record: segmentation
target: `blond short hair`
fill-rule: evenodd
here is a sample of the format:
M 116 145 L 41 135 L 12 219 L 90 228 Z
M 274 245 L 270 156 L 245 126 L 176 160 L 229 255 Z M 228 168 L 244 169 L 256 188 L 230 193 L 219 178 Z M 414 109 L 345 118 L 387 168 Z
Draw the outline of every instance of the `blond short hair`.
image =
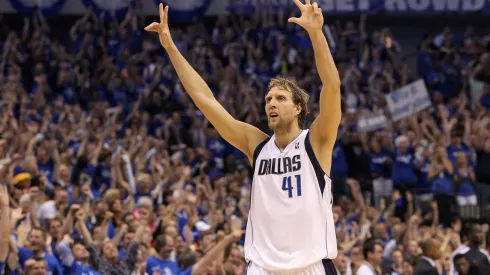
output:
M 268 91 L 275 87 L 291 92 L 294 105 L 300 105 L 301 111 L 298 117 L 298 123 L 300 128 L 302 128 L 306 119 L 308 112 L 308 104 L 309 96 L 304 89 L 300 88 L 298 84 L 295 80 L 288 78 L 278 76 L 271 79 L 268 87 Z

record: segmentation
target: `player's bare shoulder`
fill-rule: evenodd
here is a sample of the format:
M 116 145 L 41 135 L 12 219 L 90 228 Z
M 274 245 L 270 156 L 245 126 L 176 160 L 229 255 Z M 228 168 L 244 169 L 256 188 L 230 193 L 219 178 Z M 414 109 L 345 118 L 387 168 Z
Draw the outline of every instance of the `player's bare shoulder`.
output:
M 248 151 L 246 154 L 251 164 L 253 165 L 253 154 L 258 145 L 266 139 L 270 137 L 265 133 L 256 127 L 247 123 L 239 121 L 240 127 L 244 130 L 244 134 L 246 138 L 248 147 Z

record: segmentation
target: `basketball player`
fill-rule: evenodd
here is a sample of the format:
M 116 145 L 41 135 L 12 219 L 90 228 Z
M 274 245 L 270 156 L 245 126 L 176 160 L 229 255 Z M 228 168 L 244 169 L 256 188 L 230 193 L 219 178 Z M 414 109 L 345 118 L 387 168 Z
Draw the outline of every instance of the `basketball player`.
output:
M 337 256 L 337 247 L 332 209 L 331 181 L 328 175 L 331 169 L 332 151 L 341 117 L 340 79 L 325 37 L 322 31 L 324 21 L 321 10 L 316 3 L 306 0 L 304 4 L 297 0 L 293 0 L 301 12 L 301 17 L 287 20 L 301 26 L 308 32 L 313 45 L 317 69 L 323 85 L 320 100 L 320 114 L 314 121 L 309 130 L 303 130 L 302 126 L 306 116 L 308 95 L 292 81 L 284 78 L 275 78 L 270 81 L 268 93 L 265 98 L 266 104 L 265 108 L 269 127 L 275 132 L 271 138 L 255 127 L 236 120 L 220 105 L 205 82 L 180 53 L 172 40 L 167 22 L 168 8 L 160 4 L 160 23 L 151 23 L 145 30 L 158 33 L 161 44 L 167 52 L 184 87 L 197 106 L 225 140 L 246 154 L 254 169 L 251 197 L 251 205 L 246 234 L 245 257 L 248 262 L 247 274 L 337 274 L 331 260 Z

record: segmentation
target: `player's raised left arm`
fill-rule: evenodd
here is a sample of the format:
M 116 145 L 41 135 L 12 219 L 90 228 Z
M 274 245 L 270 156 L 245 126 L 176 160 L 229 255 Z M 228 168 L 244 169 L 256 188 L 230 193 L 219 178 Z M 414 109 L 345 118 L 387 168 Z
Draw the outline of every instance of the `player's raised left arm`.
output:
M 300 18 L 290 18 L 289 22 L 297 23 L 307 31 L 311 39 L 314 51 L 317 70 L 321 79 L 323 86 L 320 97 L 320 113 L 311 126 L 310 130 L 311 134 L 311 142 L 323 146 L 331 147 L 335 142 L 337 134 L 337 130 L 341 119 L 341 110 L 340 81 L 339 75 L 328 45 L 327 40 L 322 30 L 324 21 L 322 11 L 316 2 L 311 5 L 311 0 L 305 0 L 305 5 L 298 0 L 294 0 L 302 14 Z

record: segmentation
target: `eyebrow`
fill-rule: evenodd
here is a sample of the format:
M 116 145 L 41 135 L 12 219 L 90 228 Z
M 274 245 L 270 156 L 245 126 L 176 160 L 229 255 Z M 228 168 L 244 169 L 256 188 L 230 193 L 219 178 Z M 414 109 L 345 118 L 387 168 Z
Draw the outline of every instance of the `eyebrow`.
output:
M 285 95 L 281 94 L 277 94 L 275 95 L 266 95 L 265 98 L 266 99 L 274 97 L 282 97 L 280 96 L 285 97 L 287 97 Z

